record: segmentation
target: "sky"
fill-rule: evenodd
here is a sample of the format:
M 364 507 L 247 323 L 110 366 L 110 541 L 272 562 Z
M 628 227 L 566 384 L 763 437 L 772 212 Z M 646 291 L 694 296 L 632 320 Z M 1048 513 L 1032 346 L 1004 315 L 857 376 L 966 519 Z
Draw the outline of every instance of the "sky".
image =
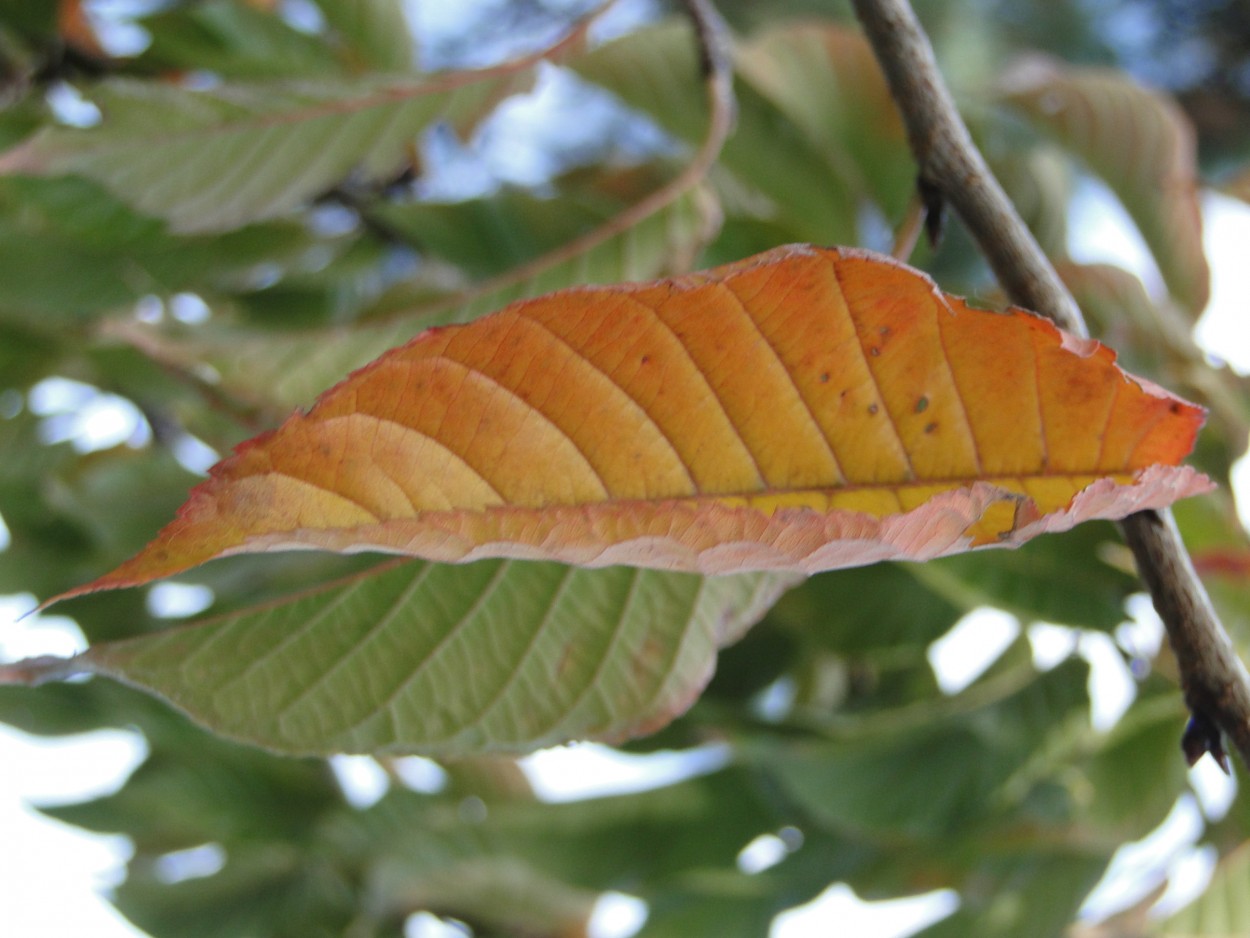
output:
M 0 725 L 0 877 L 5 886 L 4 915 L 7 935 L 90 935 L 94 938 L 135 938 L 143 935 L 123 919 L 101 895 L 121 880 L 130 848 L 124 837 L 95 836 L 39 815 L 31 805 L 79 802 L 115 790 L 145 757 L 143 738 L 132 732 L 102 731 L 77 737 L 42 739 Z M 1221 817 L 1233 795 L 1232 785 L 1205 759 L 1193 772 L 1195 796 L 1183 798 L 1159 829 L 1142 843 L 1125 847 L 1085 908 L 1092 916 L 1127 904 L 1166 875 L 1173 881 L 1162 902 L 1175 909 L 1202 889 L 1213 863 L 1212 851 L 1193 848 L 1204 818 Z M 1250 288 L 1244 245 L 1250 244 L 1250 206 L 1210 194 L 1204 201 L 1205 242 L 1213 271 L 1213 299 L 1198 329 L 1198 339 L 1208 353 L 1250 373 L 1250 328 L 1246 311 Z M 531 755 L 524 764 L 540 796 L 558 801 L 670 782 L 686 772 L 714 767 L 721 756 L 711 749 L 696 763 L 657 756 L 624 756 L 590 744 Z M 828 933 L 829 922 L 837 921 L 846 933 L 902 938 L 951 912 L 957 899 L 946 892 L 886 903 L 862 903 L 845 885 L 835 884 L 814 902 L 783 915 L 774 926 L 773 938 L 799 938 Z M 1124 213 L 1104 189 L 1091 183 L 1078 199 L 1070 248 L 1077 261 L 1112 260 L 1137 272 L 1150 289 L 1161 288 L 1157 270 Z M 1132 699 L 1132 683 L 1109 636 L 1073 636 L 1070 630 L 1035 625 L 1028 631 L 1039 663 L 1056 663 L 1076 647 L 1093 665 L 1094 724 L 1109 727 Z M 971 616 L 935 645 L 930 656 L 942 687 L 952 693 L 971 682 L 1018 633 L 1020 623 L 1000 613 Z M 33 596 L 0 597 L 0 661 L 40 654 L 71 654 L 85 645 L 72 621 L 55 615 L 16 620 L 34 605 Z M 110 445 L 134 432 L 137 415 L 107 401 L 92 400 L 88 409 L 71 403 L 77 422 L 65 430 L 94 445 Z M 596 938 L 623 938 L 641 925 L 642 907 L 627 896 L 610 896 L 600 905 L 595 924 Z M 336 759 L 336 770 L 350 796 L 363 804 L 382 795 L 384 781 L 368 759 Z M 784 857 L 787 845 L 769 834 L 745 846 L 739 862 L 744 869 L 763 869 Z M 1161 627 L 1143 597 L 1127 625 L 1139 647 L 1163 640 Z M 454 934 L 428 915 L 412 920 L 408 938 L 443 938 Z M 1242 460 L 1235 478 L 1243 520 L 1250 522 L 1250 460 Z M 164 601 L 186 613 L 197 599 L 174 589 Z M 208 854 L 192 859 L 209 872 L 215 859 Z M 437 784 L 437 766 L 424 768 L 429 785 Z M 8 538 L 0 519 L 0 549 Z

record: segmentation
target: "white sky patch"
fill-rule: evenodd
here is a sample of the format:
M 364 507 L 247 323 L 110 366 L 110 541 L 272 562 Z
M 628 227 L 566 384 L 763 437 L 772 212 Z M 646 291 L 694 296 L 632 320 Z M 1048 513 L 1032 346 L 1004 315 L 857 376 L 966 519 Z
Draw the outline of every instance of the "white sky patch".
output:
M 587 930 L 589 938 L 629 938 L 640 930 L 646 919 L 648 910 L 645 902 L 639 898 L 616 892 L 608 892 L 601 895 L 596 902 L 588 923 Z
M 339 755 L 330 757 L 329 762 L 346 800 L 355 807 L 362 809 L 370 807 L 382 798 L 389 791 L 390 781 L 385 771 L 373 757 L 358 755 Z
M 1228 812 L 1237 794 L 1238 786 L 1235 778 L 1225 775 L 1210 755 L 1204 757 L 1190 770 L 1189 777 L 1195 795 L 1207 819 L 1214 822 L 1223 819 Z M 1236 753 L 1230 753 L 1230 759 L 1236 759 Z
M 939 687 L 947 694 L 956 694 L 971 684 L 987 669 L 1020 634 L 1020 624 L 1015 617 L 1001 610 L 984 608 L 975 610 L 965 615 L 943 636 L 931 644 L 927 654 Z
M 771 868 L 784 859 L 789 852 L 784 841 L 775 834 L 769 833 L 757 836 L 740 851 L 737 857 L 737 866 L 742 873 L 755 874 Z
M 72 737 L 40 738 L 0 725 L 0 831 L 4 831 L 0 862 L 0 880 L 4 885 L 4 925 L 6 935 L 89 935 L 93 938 L 132 938 L 143 935 L 116 912 L 100 893 L 121 881 L 131 849 L 127 838 L 95 834 L 54 821 L 33 811 L 27 803 L 49 804 L 73 802 L 113 792 L 146 756 L 146 745 L 137 733 L 109 729 Z
M 157 858 L 154 865 L 154 871 L 157 878 L 167 884 L 172 884 L 213 875 L 223 868 L 227 859 L 225 850 L 218 843 L 207 843 L 195 847 L 169 852 Z
M 56 119 L 64 125 L 79 128 L 90 127 L 100 123 L 102 115 L 99 108 L 93 103 L 85 99 L 77 89 L 67 83 L 59 82 L 46 91 L 45 100 Z
M 209 469 L 220 460 L 220 455 L 214 449 L 190 434 L 183 434 L 171 443 L 171 449 L 176 459 L 184 468 L 201 475 L 206 475 Z
M 1195 330 L 1195 340 L 1214 358 L 1227 363 L 1244 375 L 1250 372 L 1250 288 L 1246 261 L 1250 243 L 1250 205 L 1214 192 L 1205 192 L 1202 199 L 1204 247 L 1211 267 L 1211 299 Z
M 86 649 L 87 643 L 76 622 L 66 616 L 32 613 L 39 601 L 30 593 L 0 595 L 0 660 L 11 661 L 44 655 L 72 656 Z
M 116 395 L 106 393 L 90 385 L 59 377 L 51 377 L 41 381 L 28 391 L 28 402 L 31 412 L 43 418 L 39 427 L 40 441 L 51 444 L 68 441 L 80 452 L 89 452 L 113 447 L 124 443 L 138 447 L 150 441 L 150 430 L 141 413 L 130 401 Z
M 791 826 L 787 826 L 775 833 L 767 833 L 757 836 L 740 851 L 737 857 L 737 865 L 740 871 L 749 874 L 760 873 L 779 863 L 803 845 L 804 837 L 800 830 Z
M 1136 593 L 1127 598 L 1126 605 L 1128 619 L 1117 627 L 1115 631 L 1116 639 L 1125 650 L 1135 657 L 1152 661 L 1161 649 L 1165 634 L 1165 628 L 1153 605 L 1151 598 L 1145 593 Z
M 138 55 L 151 44 L 151 35 L 133 20 L 138 16 L 153 12 L 161 6 L 161 0 L 85 0 L 83 8 L 101 44 L 110 55 L 122 57 Z
M 1035 667 L 1041 671 L 1049 671 L 1078 651 L 1080 635 L 1077 631 L 1067 627 L 1045 623 L 1034 623 L 1028 627 L 1027 634 L 1031 647 Z
M 1250 453 L 1239 459 L 1233 466 L 1231 472 L 1231 481 L 1239 519 L 1245 529 L 1250 530 Z
M 1167 878 L 1171 880 L 1167 891 L 1156 906 L 1160 914 L 1180 908 L 1201 892 L 1209 881 L 1210 869 L 1204 877 L 1193 875 L 1202 868 L 1194 864 L 1195 845 L 1203 830 L 1202 816 L 1194 798 L 1183 794 L 1161 825 L 1140 841 L 1124 845 L 1116 851 L 1106 872 L 1082 906 L 1079 915 L 1082 920 L 1100 920 L 1139 901 Z M 1183 867 L 1186 875 L 1172 877 Z
M 404 931 L 404 938 L 470 938 L 471 932 L 459 923 L 446 921 L 430 913 L 424 912 L 418 912 L 408 917 L 405 922 Z
M 393 772 L 407 788 L 420 793 L 435 794 L 444 790 L 448 782 L 448 774 L 436 761 L 420 756 L 405 756 L 392 759 L 390 765 Z
M 325 18 L 320 9 L 310 0 L 280 0 L 277 11 L 284 21 L 293 28 L 308 34 L 316 34 L 325 29 Z
M 1079 653 L 1090 663 L 1091 673 L 1088 686 L 1091 703 L 1091 721 L 1094 728 L 1105 732 L 1115 726 L 1136 697 L 1136 683 L 1123 657 L 1112 638 L 1104 633 L 1087 631 L 1081 634 Z
M 1027 630 L 1035 665 L 1041 671 L 1049 670 L 1074 654 L 1079 654 L 1090 666 L 1088 689 L 1091 711 L 1091 722 L 1094 729 L 1106 731 L 1115 726 L 1136 697 L 1136 683 L 1127 663 L 1113 639 L 1105 633 L 1046 623 L 1033 623 Z
M 171 582 L 160 582 L 151 587 L 146 596 L 146 607 L 153 616 L 160 618 L 185 618 L 196 614 L 208 608 L 214 600 L 214 591 L 205 585 Z
M 539 798 L 549 802 L 561 802 L 648 790 L 665 786 L 717 770 L 727 763 L 729 755 L 728 746 L 710 745 L 683 752 L 660 752 L 642 755 L 622 753 L 596 743 L 581 743 L 536 752 L 520 760 L 520 764 Z
M 1111 190 L 1102 181 L 1084 175 L 1078 181 L 1070 209 L 1068 224 L 1068 248 L 1073 259 L 1081 263 L 1104 263 L 1113 264 L 1136 274 L 1143 282 L 1152 298 L 1163 295 L 1165 289 L 1156 262 L 1129 215 Z
M 816 935 L 870 935 L 874 938 L 904 938 L 952 914 L 959 906 L 958 894 L 951 890 L 942 890 L 918 896 L 878 902 L 866 902 L 858 898 L 849 886 L 839 883 L 830 887 L 809 903 L 783 913 L 775 919 L 769 938 L 809 938 Z
M 203 323 L 211 317 L 211 309 L 199 294 L 184 292 L 172 296 L 169 303 L 171 315 L 182 323 L 194 325 Z

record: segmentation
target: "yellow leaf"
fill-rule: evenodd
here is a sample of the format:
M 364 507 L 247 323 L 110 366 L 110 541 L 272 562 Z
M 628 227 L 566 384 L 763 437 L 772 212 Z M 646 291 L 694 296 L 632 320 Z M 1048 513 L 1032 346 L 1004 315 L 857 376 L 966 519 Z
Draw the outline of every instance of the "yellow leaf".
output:
M 1176 464 L 1191 450 L 1203 411 L 1119 369 L 1105 346 L 1065 335 L 1047 321 L 1021 310 L 1003 314 L 971 309 L 918 272 L 869 252 L 795 245 L 692 276 L 640 284 L 572 289 L 517 303 L 471 324 L 430 330 L 357 372 L 273 432 L 254 438 L 213 469 L 170 525 L 139 555 L 78 592 L 143 583 L 223 555 L 298 547 L 386 551 L 450 562 L 505 555 L 595 566 L 620 563 L 713 573 L 758 569 L 820 570 L 890 558 L 923 559 L 976 546 L 1012 543 L 1092 517 L 1117 517 L 1207 489 L 1206 477 Z

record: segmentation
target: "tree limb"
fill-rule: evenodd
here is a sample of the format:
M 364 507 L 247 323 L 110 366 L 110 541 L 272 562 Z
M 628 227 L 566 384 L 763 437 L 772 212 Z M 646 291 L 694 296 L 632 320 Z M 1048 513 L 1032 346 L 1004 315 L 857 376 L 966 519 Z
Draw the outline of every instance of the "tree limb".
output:
M 932 47 L 906 0 L 854 0 L 855 9 L 889 82 L 894 99 L 902 113 L 919 170 L 919 182 L 940 192 L 962 218 L 1012 301 L 1051 318 L 1069 332 L 1086 337 L 1088 332 L 1079 308 L 986 165 L 964 125 L 938 69 Z M 1139 512 L 1119 524 L 1166 629 L 1178 662 L 1186 702 L 1194 718 L 1181 743 L 1191 763 L 1207 751 L 1220 762 L 1223 752 L 1219 734 L 1209 730 L 1214 725 L 1227 734 L 1250 768 L 1250 676 L 1236 654 L 1192 566 L 1169 511 Z

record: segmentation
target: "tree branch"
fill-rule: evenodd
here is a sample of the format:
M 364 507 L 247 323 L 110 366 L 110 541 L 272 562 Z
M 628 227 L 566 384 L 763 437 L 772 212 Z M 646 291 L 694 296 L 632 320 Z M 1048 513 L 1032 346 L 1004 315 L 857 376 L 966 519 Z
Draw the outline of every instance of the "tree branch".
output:
M 938 69 L 931 45 L 906 0 L 854 0 L 855 9 L 889 82 L 895 100 L 903 116 L 919 170 L 920 185 L 939 191 L 962 218 L 1012 301 L 1050 318 L 1068 331 L 1081 336 L 1089 335 L 1079 308 L 993 176 L 964 125 Z M 1191 764 L 1207 751 L 1225 766 L 1218 728 L 1229 737 L 1250 768 L 1250 677 L 1213 611 L 1168 511 L 1147 511 L 1124 518 L 1120 526 L 1167 631 L 1178 662 L 1185 699 L 1193 717 L 1181 743 Z

